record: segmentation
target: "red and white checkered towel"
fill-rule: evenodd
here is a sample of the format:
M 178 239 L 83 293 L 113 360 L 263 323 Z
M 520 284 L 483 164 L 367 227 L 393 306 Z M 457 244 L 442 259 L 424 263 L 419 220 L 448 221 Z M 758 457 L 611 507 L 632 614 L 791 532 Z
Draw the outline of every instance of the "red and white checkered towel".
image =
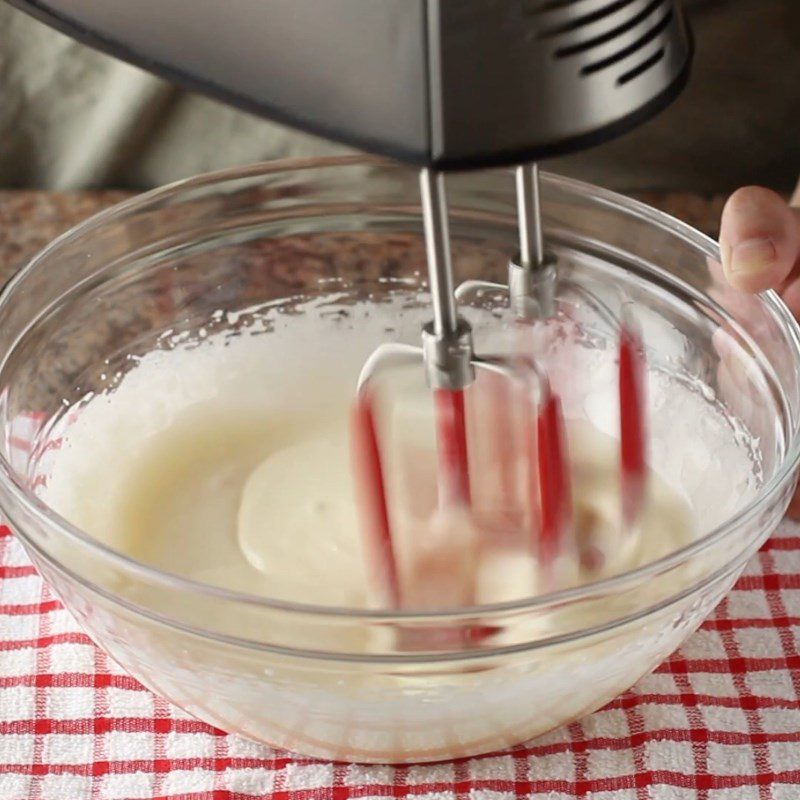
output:
M 0 800 L 256 800 L 306 800 L 413 797 L 428 800 L 498 800 L 522 796 L 538 800 L 691 800 L 800 800 L 800 526 L 785 524 L 750 564 L 731 594 L 681 651 L 625 695 L 584 720 L 505 753 L 454 762 L 412 767 L 358 766 L 312 761 L 227 735 L 193 719 L 139 686 L 96 649 L 42 582 L 17 540 L 5 529 L 0 529 Z

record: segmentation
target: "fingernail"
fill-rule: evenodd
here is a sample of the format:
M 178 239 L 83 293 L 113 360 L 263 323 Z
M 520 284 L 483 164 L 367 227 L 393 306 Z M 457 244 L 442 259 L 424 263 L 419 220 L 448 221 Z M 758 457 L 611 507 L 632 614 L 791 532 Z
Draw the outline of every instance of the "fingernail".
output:
M 731 274 L 748 275 L 762 273 L 773 264 L 777 256 L 777 252 L 775 246 L 771 240 L 767 238 L 745 240 L 732 249 L 731 260 Z

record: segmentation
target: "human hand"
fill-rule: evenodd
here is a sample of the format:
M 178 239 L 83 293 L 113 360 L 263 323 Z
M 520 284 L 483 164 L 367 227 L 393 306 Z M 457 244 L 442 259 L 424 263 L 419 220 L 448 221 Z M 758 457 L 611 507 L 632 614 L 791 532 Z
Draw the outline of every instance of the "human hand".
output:
M 776 289 L 795 315 L 800 317 L 800 208 L 792 206 L 800 206 L 800 182 L 793 199 L 789 204 L 779 195 L 765 188 L 751 186 L 737 190 L 729 199 L 723 211 L 720 236 L 720 245 L 725 276 L 734 287 L 751 292 Z
M 778 194 L 761 187 L 747 187 L 737 190 L 728 200 L 723 211 L 720 235 L 720 246 L 725 277 L 732 286 L 748 292 L 757 292 L 769 289 L 777 290 L 793 314 L 800 319 L 800 206 L 800 182 L 789 204 Z M 791 518 L 800 519 L 800 489 L 791 502 L 788 513 Z

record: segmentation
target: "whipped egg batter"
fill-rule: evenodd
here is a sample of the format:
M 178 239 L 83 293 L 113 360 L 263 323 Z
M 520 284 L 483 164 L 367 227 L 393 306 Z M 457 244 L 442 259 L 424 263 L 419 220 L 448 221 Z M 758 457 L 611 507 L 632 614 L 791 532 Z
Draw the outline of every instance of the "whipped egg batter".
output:
M 76 419 L 59 431 L 65 442 L 52 456 L 44 497 L 63 516 L 109 546 L 153 567 L 229 589 L 282 600 L 356 608 L 380 607 L 381 601 L 365 556 L 354 492 L 348 434 L 349 409 L 359 368 L 390 326 L 398 339 L 415 342 L 427 311 L 399 301 L 381 306 L 350 306 L 345 316 L 324 315 L 331 302 L 311 301 L 305 313 L 285 318 L 267 311 L 254 315 L 256 329 L 232 338 L 221 333 L 146 354 L 111 392 L 88 398 Z M 566 552 L 556 577 L 544 580 L 524 531 L 463 515 L 446 517 L 436 510 L 434 458 L 435 443 L 423 424 L 402 426 L 393 432 L 395 449 L 393 528 L 400 572 L 413 608 L 436 608 L 507 601 L 617 573 L 665 556 L 727 517 L 756 488 L 747 454 L 699 397 L 664 376 L 651 376 L 651 471 L 647 501 L 638 535 L 624 538 L 620 531 L 613 357 L 607 352 L 584 350 L 569 362 L 585 377 L 583 392 L 564 393 L 572 469 L 575 537 L 581 550 L 603 554 L 590 569 L 580 569 L 578 554 Z M 490 497 L 498 475 L 490 459 L 472 465 L 473 494 Z M 720 486 L 711 479 L 715 465 L 692 433 L 700 413 L 706 438 L 712 437 Z M 481 315 L 476 311 L 476 336 L 481 336 Z
M 148 444 L 129 466 L 126 484 L 120 494 L 109 541 L 145 563 L 215 585 L 290 601 L 360 608 L 379 605 L 372 595 L 349 466 L 347 415 L 320 408 L 316 416 L 242 417 L 223 407 L 190 408 Z M 413 519 L 406 519 L 395 509 L 395 541 L 409 598 L 418 607 L 436 608 L 507 601 L 531 596 L 542 588 L 533 552 L 522 531 L 506 531 L 499 546 L 493 546 L 491 526 L 484 537 L 466 512 L 440 512 L 430 505 Z M 618 524 L 618 487 L 613 440 L 571 427 L 570 432 L 576 455 L 573 474 L 576 533 L 609 555 L 604 567 L 588 574 L 609 574 L 660 557 L 688 542 L 693 534 L 691 513 L 684 499 L 654 475 L 641 526 L 647 534 L 636 538 L 632 549 L 621 540 Z M 435 485 L 435 472 L 431 466 L 406 477 L 423 488 Z M 562 572 L 570 567 L 573 557 L 563 559 Z

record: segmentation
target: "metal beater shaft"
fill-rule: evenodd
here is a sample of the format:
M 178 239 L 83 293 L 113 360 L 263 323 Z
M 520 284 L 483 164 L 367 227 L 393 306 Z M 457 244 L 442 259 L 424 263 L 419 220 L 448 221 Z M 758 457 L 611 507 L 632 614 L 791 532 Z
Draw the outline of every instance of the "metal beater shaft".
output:
M 427 254 L 429 283 L 432 298 L 433 320 L 423 328 L 423 348 L 429 384 L 435 389 L 460 390 L 471 384 L 474 379 L 472 336 L 469 324 L 457 314 L 454 292 L 448 209 L 444 174 L 423 168 L 420 177 L 421 195 Z
M 544 246 L 541 216 L 541 208 L 538 163 L 519 165 L 516 170 L 516 186 L 520 247 L 520 258 L 521 266 L 531 268 L 540 268 L 544 263 Z
M 421 194 L 427 256 L 429 281 L 434 315 L 433 326 L 435 335 L 445 337 L 456 335 L 458 324 L 455 301 L 453 292 L 452 261 L 450 245 L 449 219 L 444 175 L 428 169 L 422 169 L 420 177 Z
M 516 187 L 520 252 L 518 260 L 511 260 L 509 267 L 509 289 L 511 306 L 517 316 L 523 319 L 532 319 L 552 316 L 554 312 L 554 301 L 556 274 L 555 265 L 546 258 L 543 233 L 538 165 L 534 163 L 517 166 L 516 173 Z

